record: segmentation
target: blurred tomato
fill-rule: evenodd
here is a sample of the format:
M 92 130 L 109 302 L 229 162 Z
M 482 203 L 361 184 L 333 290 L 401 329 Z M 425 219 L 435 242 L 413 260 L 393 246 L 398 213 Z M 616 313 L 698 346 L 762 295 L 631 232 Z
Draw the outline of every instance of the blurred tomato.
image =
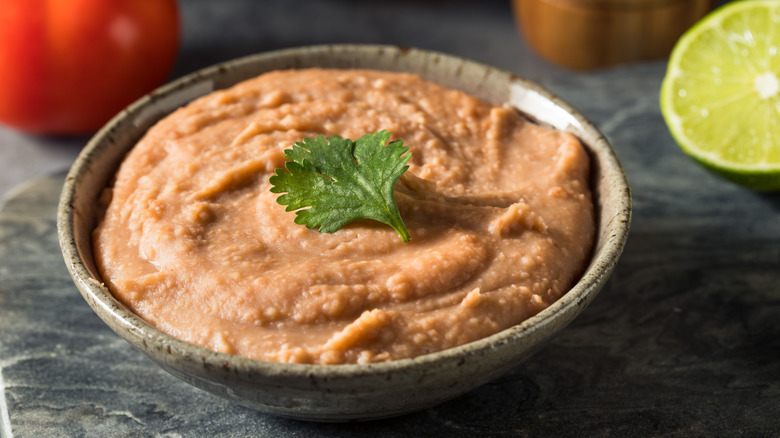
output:
M 176 0 L 0 0 L 0 122 L 30 133 L 63 135 L 88 133 L 97 129 L 125 106 L 162 83 L 170 71 L 178 49 L 179 20 Z

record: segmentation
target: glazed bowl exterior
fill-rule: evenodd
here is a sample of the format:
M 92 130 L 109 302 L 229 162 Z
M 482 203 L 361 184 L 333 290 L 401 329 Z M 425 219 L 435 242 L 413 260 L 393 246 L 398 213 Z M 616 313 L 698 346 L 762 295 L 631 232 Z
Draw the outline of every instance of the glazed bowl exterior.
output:
M 317 421 L 365 420 L 394 416 L 429 407 L 462 394 L 505 373 L 532 354 L 552 336 L 571 322 L 598 293 L 615 267 L 628 235 L 631 211 L 630 189 L 615 153 L 603 135 L 578 112 L 536 84 L 489 66 L 439 53 L 390 46 L 330 45 L 297 48 L 259 54 L 213 66 L 176 80 L 134 103 L 113 119 L 91 139 L 72 166 L 63 187 L 57 218 L 60 245 L 68 269 L 83 298 L 107 325 L 162 368 L 192 385 L 258 410 L 286 417 Z M 462 346 L 410 359 L 364 365 L 302 365 L 261 361 L 215 352 L 175 339 L 136 316 L 110 294 L 94 263 L 91 234 L 100 219 L 98 197 L 110 183 L 124 156 L 155 122 L 179 107 L 200 96 L 272 70 L 308 67 L 339 68 L 363 68 L 416 73 L 428 80 L 481 97 L 490 102 L 511 104 L 535 121 L 574 133 L 585 145 L 592 159 L 592 182 L 597 218 L 597 240 L 590 263 L 579 282 L 552 306 L 520 324 L 489 337 Z

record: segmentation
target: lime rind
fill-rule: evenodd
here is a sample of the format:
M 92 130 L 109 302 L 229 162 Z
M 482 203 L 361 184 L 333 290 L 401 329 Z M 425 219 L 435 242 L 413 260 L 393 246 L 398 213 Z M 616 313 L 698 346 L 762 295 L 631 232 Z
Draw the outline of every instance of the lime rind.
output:
M 732 181 L 760 190 L 780 190 L 780 93 L 775 91 L 773 79 L 780 77 L 780 0 L 754 0 L 732 3 L 714 11 L 690 29 L 678 42 L 670 57 L 668 70 L 661 88 L 661 109 L 671 133 L 683 151 L 710 169 Z

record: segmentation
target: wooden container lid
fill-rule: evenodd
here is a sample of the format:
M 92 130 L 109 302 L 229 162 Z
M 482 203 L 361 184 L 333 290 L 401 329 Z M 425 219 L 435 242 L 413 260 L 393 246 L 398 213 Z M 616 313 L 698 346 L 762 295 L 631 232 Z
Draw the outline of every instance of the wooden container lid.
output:
M 599 10 L 602 9 L 621 10 L 650 9 L 654 8 L 691 3 L 689 0 L 547 0 L 545 3 L 564 5 L 576 8 L 591 9 Z

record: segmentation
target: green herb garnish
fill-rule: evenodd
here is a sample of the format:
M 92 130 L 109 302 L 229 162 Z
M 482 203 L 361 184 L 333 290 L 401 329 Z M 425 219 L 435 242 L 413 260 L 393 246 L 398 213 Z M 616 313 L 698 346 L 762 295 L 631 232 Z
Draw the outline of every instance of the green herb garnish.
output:
M 286 211 L 296 211 L 295 223 L 318 229 L 324 233 L 333 233 L 350 222 L 360 219 L 372 219 L 389 225 L 398 232 L 404 242 L 409 241 L 410 235 L 401 218 L 394 196 L 394 187 L 398 178 L 409 168 L 406 164 L 410 158 L 409 150 L 400 139 L 386 144 L 391 136 L 390 132 L 383 130 L 370 134 L 366 134 L 355 141 L 335 136 L 326 139 L 320 135 L 315 138 L 305 138 L 284 151 L 287 162 L 284 169 L 278 168 L 268 181 L 272 184 L 271 192 L 283 194 L 276 199 L 278 203 L 286 206 Z

